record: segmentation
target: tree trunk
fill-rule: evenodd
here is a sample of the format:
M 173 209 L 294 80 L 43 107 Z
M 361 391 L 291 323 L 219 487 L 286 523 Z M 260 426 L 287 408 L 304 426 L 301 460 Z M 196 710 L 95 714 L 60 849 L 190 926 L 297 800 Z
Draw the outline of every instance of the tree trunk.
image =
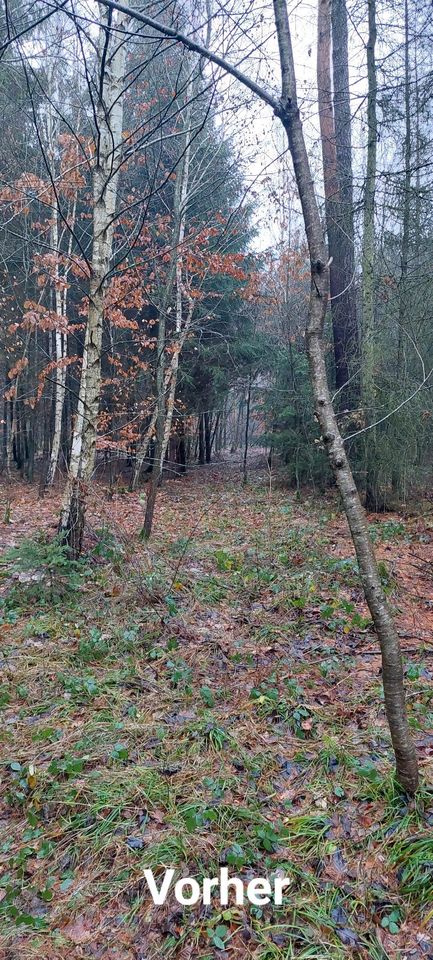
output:
M 177 454 L 178 474 L 186 474 L 186 448 L 185 429 L 184 420 L 185 419 L 181 418 L 180 425 L 180 433 L 178 438 L 177 449 Z
M 404 390 L 403 343 L 404 330 L 408 315 L 408 274 L 410 231 L 411 197 L 411 157 L 412 151 L 411 118 L 410 77 L 409 50 L 409 21 L 408 0 L 405 0 L 405 122 L 404 163 L 403 228 L 401 246 L 401 268 L 399 288 L 398 340 L 397 347 L 396 370 L 396 381 L 400 389 Z M 392 477 L 392 489 L 397 502 L 400 498 L 403 486 L 403 465 L 397 456 L 393 462 Z
M 54 429 L 50 460 L 47 476 L 47 485 L 52 486 L 54 482 L 60 449 L 62 432 L 63 409 L 64 405 L 66 378 L 66 367 L 63 362 L 67 354 L 67 345 L 66 334 L 62 329 L 66 313 L 66 290 L 62 293 L 57 283 L 55 284 L 54 294 L 55 298 L 55 311 L 59 319 L 59 327 L 55 331 L 55 358 L 56 362 L 55 385 Z M 51 246 L 53 251 L 59 253 L 58 215 L 57 200 L 54 201 L 53 222 L 51 229 Z M 54 278 L 58 280 L 58 264 L 56 264 Z
M 237 415 L 235 424 L 235 428 L 233 440 L 230 453 L 233 453 L 237 451 L 239 447 L 241 430 L 243 417 L 244 403 L 244 398 L 240 397 L 238 404 Z
M 211 462 L 211 448 L 212 444 L 211 421 L 211 416 L 207 410 L 204 414 L 204 429 L 205 451 L 205 462 L 209 465 Z
M 204 414 L 200 414 L 198 421 L 198 460 L 201 465 L 205 465 L 205 451 L 204 428 Z
M 376 354 L 375 303 L 375 204 L 377 157 L 377 116 L 376 112 L 377 86 L 375 54 L 376 26 L 375 0 L 368 0 L 368 13 L 369 33 L 367 45 L 368 100 L 367 115 L 368 132 L 366 180 L 364 198 L 364 224 L 362 262 L 362 298 L 363 314 L 362 337 L 362 398 L 366 430 L 365 437 L 365 463 L 366 477 L 365 486 L 366 492 L 365 501 L 367 509 L 376 510 L 383 509 L 384 503 L 380 488 L 377 458 L 375 421 L 376 417 L 376 396 L 375 376 Z
M 11 481 L 11 471 L 13 455 L 13 442 L 14 420 L 14 402 L 13 399 L 5 401 L 6 411 L 6 468 L 8 480 Z
M 99 43 L 100 91 L 97 106 L 97 148 L 93 171 L 93 236 L 88 316 L 84 347 L 77 416 L 75 423 L 68 477 L 58 529 L 76 557 L 81 552 L 84 527 L 87 487 L 93 473 L 96 455 L 97 423 L 99 411 L 101 372 L 101 359 L 105 289 L 111 261 L 119 168 L 122 150 L 123 106 L 123 89 L 125 62 L 125 39 L 121 33 L 130 18 L 125 14 L 120 14 L 117 19 L 120 34 L 111 30 L 111 17 L 105 10 L 101 14 Z
M 326 251 L 297 101 L 296 84 L 286 0 L 273 0 L 282 74 L 282 96 L 279 111 L 280 118 L 286 130 L 302 207 L 310 258 L 311 280 L 309 311 L 307 326 L 307 348 L 316 413 L 325 446 L 342 500 L 354 544 L 364 591 L 381 646 L 385 707 L 395 754 L 397 777 L 402 787 L 409 793 L 414 793 L 418 784 L 418 771 L 416 754 L 410 734 L 407 720 L 404 691 L 402 658 L 399 640 L 381 583 L 366 518 L 353 478 L 331 400 L 327 379 L 323 333 L 329 286 L 329 273 L 326 262 Z M 371 7 L 375 0 L 368 0 Z
M 251 372 L 248 379 L 247 397 L 246 402 L 245 438 L 244 439 L 243 468 L 243 485 L 246 486 L 248 481 L 248 472 L 247 465 L 249 442 L 250 412 L 251 398 L 252 377 Z
M 221 414 L 219 411 L 216 415 L 212 433 L 210 441 L 210 451 L 211 455 L 214 447 L 217 454 L 219 452 L 218 443 L 218 437 L 220 433 L 221 419 Z
M 323 163 L 326 221 L 330 265 L 329 269 L 332 325 L 333 331 L 335 366 L 335 380 L 337 389 L 341 389 L 349 379 L 348 359 L 345 342 L 344 329 L 345 318 L 335 309 L 338 293 L 338 276 L 340 272 L 336 253 L 338 244 L 336 218 L 340 201 L 337 177 L 337 167 L 331 72 L 331 0 L 319 0 L 318 7 L 317 79 L 319 117 Z
M 336 370 L 336 387 L 341 390 L 340 406 L 350 405 L 359 398 L 359 340 L 356 305 L 353 191 L 350 91 L 348 56 L 348 30 L 346 0 L 331 0 L 334 123 L 335 131 L 335 156 L 339 203 L 334 206 L 335 226 L 334 243 L 336 298 L 331 304 L 333 322 L 342 333 L 344 354 L 347 362 L 349 382 L 345 389 Z
M 350 101 L 347 118 L 344 106 L 344 90 L 339 90 L 333 97 L 331 71 L 331 0 L 319 0 L 318 17 L 317 76 L 319 111 L 324 177 L 326 219 L 330 265 L 330 292 L 335 364 L 335 385 L 340 394 L 340 403 L 346 404 L 353 393 L 353 362 L 357 339 L 354 288 L 353 214 L 351 208 L 343 217 L 342 204 L 346 207 L 351 200 L 351 166 Z M 334 50 L 334 71 L 341 86 L 349 80 L 344 75 L 344 51 L 347 58 L 347 25 L 346 21 L 346 47 L 342 42 L 338 58 Z M 345 14 L 344 0 L 339 0 Z M 348 175 L 350 187 L 346 187 Z M 351 233 L 346 234 L 346 225 Z M 349 175 L 345 168 L 349 164 Z M 336 125 L 338 116 L 338 132 Z
M 151 535 L 157 490 L 162 478 L 164 460 L 170 436 L 174 407 L 180 351 L 185 340 L 187 329 L 182 333 L 182 247 L 185 236 L 190 160 L 192 78 L 190 73 L 186 87 L 186 112 L 184 138 L 184 153 L 180 172 L 177 177 L 174 200 L 174 217 L 172 250 L 168 281 L 159 323 L 157 348 L 158 355 L 156 383 L 157 391 L 156 450 L 153 464 L 142 535 L 147 539 Z M 178 341 L 171 365 L 171 383 L 167 404 L 164 382 L 166 322 L 166 310 L 170 303 L 174 284 L 176 284 L 176 323 L 175 332 Z M 192 300 L 190 300 L 189 323 L 192 315 Z

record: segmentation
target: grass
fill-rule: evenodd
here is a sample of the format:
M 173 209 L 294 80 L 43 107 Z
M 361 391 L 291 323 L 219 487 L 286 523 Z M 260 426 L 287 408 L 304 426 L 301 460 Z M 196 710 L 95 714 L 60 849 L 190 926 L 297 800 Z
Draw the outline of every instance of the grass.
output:
M 138 957 L 145 941 L 148 960 L 165 956 L 202 960 L 230 956 L 248 960 L 398 958 L 432 934 L 433 799 L 428 762 L 417 802 L 407 803 L 395 784 L 374 645 L 353 559 L 334 551 L 336 514 L 310 499 L 308 507 L 276 490 L 272 502 L 260 480 L 246 491 L 228 480 L 175 485 L 176 503 L 167 498 L 150 548 L 101 524 L 97 538 L 84 560 L 70 569 L 62 549 L 41 534 L 3 558 L 1 622 L 5 681 L 0 696 L 2 716 L 2 814 L 8 826 L 0 843 L 2 930 L 0 944 L 7 958 L 29 960 L 84 956 L 89 942 L 106 960 Z M 222 865 L 244 878 L 286 872 L 293 880 L 283 906 L 211 908 L 182 908 L 171 898 L 163 909 L 152 906 L 142 872 L 148 866 L 159 874 L 172 865 L 179 876 L 213 876 Z M 427 657 L 414 649 L 408 676 L 410 717 L 415 730 L 428 731 L 432 720 Z M 377 524 L 376 539 L 399 552 L 411 541 L 408 524 Z M 203 519 L 190 535 L 191 506 Z

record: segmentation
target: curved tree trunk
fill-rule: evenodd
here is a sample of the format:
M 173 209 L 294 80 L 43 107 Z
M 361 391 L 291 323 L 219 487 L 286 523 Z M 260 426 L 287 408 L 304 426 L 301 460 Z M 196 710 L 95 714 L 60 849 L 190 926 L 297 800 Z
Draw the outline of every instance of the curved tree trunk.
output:
M 311 280 L 309 311 L 307 326 L 307 348 L 316 412 L 325 446 L 342 500 L 357 556 L 362 584 L 381 647 L 385 707 L 395 754 L 397 777 L 402 787 L 409 793 L 414 793 L 418 784 L 418 769 L 415 749 L 408 726 L 404 692 L 402 657 L 399 640 L 381 583 L 367 522 L 346 454 L 333 407 L 327 382 L 323 330 L 328 299 L 329 273 L 321 225 L 297 101 L 296 83 L 286 0 L 273 0 L 282 72 L 282 95 L 279 116 L 286 130 L 302 207 L 310 258 Z

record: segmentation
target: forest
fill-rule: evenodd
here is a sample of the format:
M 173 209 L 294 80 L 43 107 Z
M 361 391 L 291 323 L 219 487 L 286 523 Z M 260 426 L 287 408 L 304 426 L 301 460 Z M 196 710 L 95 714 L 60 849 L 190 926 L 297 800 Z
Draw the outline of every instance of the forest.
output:
M 433 183 L 433 8 L 423 0 L 0 0 L 0 670 L 0 960 L 67 960 L 433 960 Z

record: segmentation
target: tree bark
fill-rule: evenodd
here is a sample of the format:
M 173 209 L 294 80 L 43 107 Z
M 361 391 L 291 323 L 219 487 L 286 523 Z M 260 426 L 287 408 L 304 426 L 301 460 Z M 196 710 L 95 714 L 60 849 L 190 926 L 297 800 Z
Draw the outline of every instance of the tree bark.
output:
M 204 414 L 200 413 L 198 421 L 198 460 L 201 465 L 205 465 L 205 448 L 204 425 Z
M 55 311 L 59 319 L 59 328 L 55 330 L 55 358 L 56 362 L 55 385 L 54 431 L 49 466 L 47 476 L 47 485 L 52 486 L 55 478 L 61 442 L 63 412 L 66 381 L 66 366 L 62 363 L 67 355 L 67 335 L 62 329 L 66 315 L 66 305 L 67 293 L 66 288 L 62 293 L 57 282 L 55 282 L 54 294 L 55 300 Z M 53 221 L 51 229 L 51 243 L 52 249 L 57 255 L 59 251 L 58 214 L 56 198 L 53 198 Z M 59 278 L 58 264 L 55 266 L 55 281 Z
M 173 214 L 174 218 L 173 229 L 172 254 L 168 283 L 164 298 L 163 309 L 160 314 L 158 333 L 158 360 L 156 381 L 157 393 L 156 450 L 147 498 L 144 524 L 142 534 L 145 538 L 149 538 L 151 534 L 158 487 L 162 478 L 164 460 L 170 436 L 174 408 L 180 352 L 185 341 L 187 330 L 182 331 L 182 251 L 185 235 L 190 162 L 191 115 L 193 81 L 190 74 L 185 88 L 186 110 L 182 164 L 176 183 Z M 177 342 L 171 364 L 171 378 L 169 395 L 166 403 L 166 391 L 164 385 L 166 321 L 166 311 L 172 295 L 174 283 L 176 287 L 176 312 L 175 331 Z M 192 315 L 192 300 L 189 311 L 189 323 Z
M 248 470 L 247 466 L 249 442 L 250 414 L 252 380 L 252 374 L 249 373 L 246 402 L 246 409 L 245 432 L 244 442 L 243 465 L 243 485 L 246 486 L 248 481 Z
M 344 389 L 337 372 L 336 387 L 342 390 L 340 406 L 354 403 L 359 397 L 359 339 L 356 304 L 353 190 L 350 89 L 348 55 L 348 30 L 346 0 L 331 0 L 333 91 L 336 174 L 338 189 L 338 202 L 334 208 L 335 222 L 335 234 L 334 243 L 336 298 L 331 304 L 333 322 L 342 332 L 344 354 L 347 360 L 349 383 Z
M 375 324 L 375 226 L 374 222 L 377 161 L 377 117 L 376 110 L 377 88 L 375 53 L 376 33 L 375 0 L 368 0 L 368 14 L 369 32 L 367 46 L 368 103 L 367 108 L 368 141 L 367 146 L 367 163 L 364 199 L 364 218 L 362 262 L 362 399 L 366 431 L 365 436 L 365 502 L 367 509 L 376 510 L 383 506 L 379 486 L 376 452 L 376 429 L 372 426 L 376 418 L 376 410 L 375 365 L 376 361 Z
M 96 455 L 97 423 L 99 411 L 101 374 L 101 357 L 104 311 L 104 295 L 111 261 L 119 168 L 122 150 L 122 143 L 125 55 L 125 38 L 111 29 L 111 14 L 101 10 L 99 46 L 100 88 L 97 106 L 97 147 L 93 170 L 93 235 L 88 317 L 85 338 L 78 406 L 73 437 L 68 480 L 62 506 L 59 531 L 76 557 L 81 552 L 84 527 L 87 489 L 93 473 Z M 130 18 L 123 13 L 117 20 L 117 25 L 122 31 Z
M 310 259 L 311 277 L 309 312 L 307 324 L 307 348 L 316 414 L 321 430 L 323 440 L 342 500 L 356 552 L 362 584 L 381 647 L 385 707 L 395 754 L 397 777 L 402 787 L 409 793 L 414 793 L 418 784 L 418 770 L 416 754 L 408 726 L 404 691 L 402 658 L 399 640 L 381 583 L 366 518 L 351 471 L 331 400 L 327 379 L 323 333 L 329 287 L 329 273 L 326 260 L 327 256 L 297 101 L 296 83 L 286 0 L 273 0 L 281 65 L 282 93 L 279 115 L 287 133 L 302 208 Z M 368 0 L 371 7 L 375 0 Z
M 337 260 L 338 237 L 337 218 L 337 211 L 340 201 L 337 173 L 336 141 L 335 132 L 331 73 L 331 0 L 319 0 L 318 7 L 317 79 L 319 118 L 323 164 L 326 222 L 328 240 L 330 289 L 335 365 L 335 381 L 337 389 L 342 389 L 349 379 L 348 355 L 345 340 L 345 318 L 337 309 L 337 301 L 341 270 Z
M 411 171 L 412 137 L 410 90 L 409 36 L 409 19 L 408 0 L 405 1 L 404 9 L 405 13 L 405 130 L 404 149 L 403 218 L 403 225 L 401 245 L 401 267 L 399 287 L 398 339 L 397 344 L 396 371 L 396 381 L 400 389 L 404 390 L 403 345 L 404 328 L 407 321 L 408 311 L 408 277 L 410 230 L 411 198 Z M 401 495 L 403 486 L 403 465 L 397 456 L 393 462 L 392 477 L 392 487 L 397 503 Z
M 204 414 L 204 429 L 205 451 L 205 462 L 209 465 L 211 462 L 212 437 L 212 433 L 211 424 L 212 422 L 210 413 L 207 410 Z

